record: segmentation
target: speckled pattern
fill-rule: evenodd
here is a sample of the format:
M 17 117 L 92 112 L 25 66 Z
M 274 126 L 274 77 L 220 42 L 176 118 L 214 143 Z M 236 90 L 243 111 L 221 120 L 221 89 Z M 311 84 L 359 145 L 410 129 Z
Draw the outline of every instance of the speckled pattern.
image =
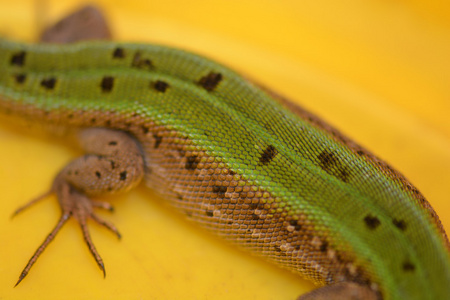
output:
M 447 239 L 437 216 L 426 200 L 403 176 L 322 121 L 302 110 L 297 110 L 280 98 L 269 93 L 215 62 L 183 51 L 154 45 L 122 44 L 107 42 L 85 43 L 67 46 L 32 46 L 0 40 L 0 110 L 7 114 L 19 115 L 31 122 L 46 122 L 52 127 L 83 128 L 97 127 L 117 129 L 127 132 L 139 142 L 145 161 L 146 184 L 165 196 L 178 209 L 203 227 L 252 252 L 265 257 L 322 285 L 345 281 L 351 281 L 368 287 L 385 299 L 437 299 L 449 293 L 450 265 L 447 248 Z

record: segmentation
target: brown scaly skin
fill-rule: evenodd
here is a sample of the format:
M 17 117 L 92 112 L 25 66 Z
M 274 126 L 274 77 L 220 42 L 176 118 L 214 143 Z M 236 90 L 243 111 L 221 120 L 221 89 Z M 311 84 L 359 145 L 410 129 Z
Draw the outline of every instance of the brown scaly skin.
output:
M 262 202 L 261 198 L 276 200 L 272 194 L 250 184 L 232 170 L 214 162 L 214 158 L 201 151 L 192 150 L 192 141 L 176 132 L 140 119 L 138 114 L 125 117 L 95 111 L 70 112 L 71 118 L 62 111 L 38 112 L 33 110 L 31 118 L 43 113 L 51 125 L 53 120 L 63 120 L 68 127 L 79 127 L 94 126 L 89 115 L 95 116 L 95 127 L 110 127 L 81 131 L 80 141 L 87 155 L 75 160 L 60 172 L 49 192 L 30 203 L 34 203 L 50 193 L 56 193 L 62 209 L 62 216 L 55 228 L 31 259 L 20 277 L 18 283 L 24 278 L 35 261 L 70 216 L 74 216 L 81 225 L 86 242 L 97 263 L 104 272 L 104 265 L 91 240 L 86 225 L 86 219 L 90 217 L 120 236 L 116 228 L 93 213 L 93 207 L 110 208 L 108 204 L 90 201 L 89 197 L 127 190 L 139 183 L 145 174 L 147 184 L 168 198 L 172 204 L 202 226 L 239 245 L 306 276 L 317 283 L 330 285 L 301 297 L 298 299 L 381 299 L 382 295 L 376 283 L 364 269 L 355 263 L 355 258 L 350 251 L 340 253 L 330 246 L 325 235 L 317 234 L 307 217 L 300 214 L 294 219 L 274 201 Z M 386 164 L 348 139 L 319 119 L 279 97 L 274 98 L 306 120 L 331 133 L 337 141 L 346 145 L 359 155 L 372 162 L 386 174 L 400 180 L 404 188 L 416 194 L 416 199 L 435 221 L 448 243 L 437 216 L 421 194 L 400 175 Z M 319 157 L 325 171 L 345 177 L 344 174 L 336 173 L 332 152 Z M 211 73 L 198 82 L 207 91 L 214 89 L 221 75 Z M 260 161 L 262 165 L 276 158 L 277 150 L 269 145 L 263 152 Z M 165 86 L 154 86 L 159 91 L 164 93 Z M 23 116 L 27 117 L 28 110 L 24 109 Z M 137 63 L 145 61 L 138 58 Z M 367 226 L 374 223 L 369 220 Z M 298 253 L 303 253 L 301 259 Z

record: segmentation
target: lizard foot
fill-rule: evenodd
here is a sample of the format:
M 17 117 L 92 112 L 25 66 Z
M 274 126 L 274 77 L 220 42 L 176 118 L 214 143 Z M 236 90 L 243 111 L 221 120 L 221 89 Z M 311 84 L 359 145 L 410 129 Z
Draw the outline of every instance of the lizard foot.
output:
M 144 175 L 144 159 L 137 141 L 125 132 L 118 131 L 102 128 L 93 128 L 80 131 L 79 138 L 81 147 L 89 154 L 80 157 L 67 164 L 56 177 L 50 190 L 46 193 L 30 202 L 16 211 L 15 215 L 37 202 L 52 194 L 56 194 L 62 211 L 61 216 L 55 227 L 36 251 L 22 272 L 16 285 L 20 283 L 28 273 L 38 258 L 46 248 L 69 218 L 73 217 L 77 220 L 81 227 L 85 241 L 99 266 L 105 275 L 105 266 L 92 241 L 87 225 L 87 220 L 92 219 L 114 233 L 120 238 L 120 234 L 114 225 L 104 220 L 93 212 L 95 207 L 112 211 L 112 207 L 109 203 L 92 201 L 90 197 L 113 194 L 119 192 L 129 190 L 139 184 Z
M 72 186 L 59 175 L 56 178 L 50 190 L 44 194 L 34 199 L 25 205 L 16 210 L 13 215 L 14 216 L 21 212 L 32 205 L 54 193 L 56 194 L 62 211 L 61 216 L 54 228 L 35 252 L 23 270 L 15 286 L 16 286 L 25 278 L 36 261 L 46 248 L 53 240 L 59 231 L 70 217 L 74 217 L 80 225 L 82 230 L 84 239 L 91 253 L 105 276 L 106 274 L 103 261 L 93 243 L 88 229 L 87 222 L 89 218 L 113 232 L 120 239 L 121 235 L 115 226 L 111 223 L 101 218 L 94 212 L 94 208 L 98 208 L 113 211 L 113 207 L 109 203 L 93 201 L 80 191 Z

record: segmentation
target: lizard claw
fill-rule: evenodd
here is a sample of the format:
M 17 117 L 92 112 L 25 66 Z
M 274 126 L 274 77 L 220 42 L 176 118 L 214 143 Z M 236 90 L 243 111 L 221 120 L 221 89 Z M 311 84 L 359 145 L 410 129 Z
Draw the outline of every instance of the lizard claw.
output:
M 20 207 L 11 215 L 11 219 L 18 215 L 20 213 L 24 210 L 36 203 L 44 199 L 52 194 L 53 193 L 51 190 L 34 199 L 24 205 Z
M 55 192 L 61 207 L 62 213 L 60 218 L 54 228 L 35 252 L 23 270 L 15 286 L 17 286 L 27 275 L 34 264 L 47 247 L 53 240 L 57 234 L 70 217 L 74 217 L 80 224 L 84 239 L 97 264 L 102 271 L 105 278 L 106 273 L 103 261 L 92 241 L 86 221 L 90 218 L 111 231 L 120 239 L 121 235 L 115 226 L 111 223 L 103 219 L 93 212 L 93 207 L 102 208 L 111 211 L 113 210 L 110 204 L 103 202 L 95 202 L 90 199 L 82 192 L 73 187 L 60 176 L 57 176 L 50 191 L 34 199 L 14 212 L 13 217 L 27 208 Z
M 39 247 L 33 255 L 20 275 L 18 280 L 14 286 L 15 287 L 26 277 L 29 271 L 38 258 L 46 248 L 66 222 L 70 217 L 71 216 L 67 214 L 63 214 L 60 218 L 54 229 L 53 229 L 44 241 Z

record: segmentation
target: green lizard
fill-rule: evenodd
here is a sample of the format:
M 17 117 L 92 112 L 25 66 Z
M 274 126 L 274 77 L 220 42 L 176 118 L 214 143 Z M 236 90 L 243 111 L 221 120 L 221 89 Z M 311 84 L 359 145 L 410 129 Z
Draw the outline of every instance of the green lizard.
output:
M 22 273 L 17 284 L 25 277 L 36 260 L 71 215 L 81 224 L 86 242 L 99 267 L 104 271 L 104 264 L 91 239 L 86 224 L 89 217 L 118 234 L 116 227 L 94 214 L 94 207 L 110 208 L 109 204 L 91 201 L 91 197 L 129 190 L 143 180 L 190 219 L 227 240 L 316 282 L 323 287 L 298 299 L 446 299 L 450 291 L 450 275 L 449 242 L 437 215 L 419 191 L 398 172 L 318 118 L 277 95 L 258 86 L 220 64 L 188 52 L 161 46 L 110 42 L 87 42 L 70 45 L 37 45 L 20 43 L 2 39 L 0 43 L 0 112 L 6 116 L 42 125 L 47 129 L 63 135 L 76 135 L 87 154 L 68 164 L 56 177 L 50 190 L 31 204 L 54 192 L 57 196 L 62 210 L 61 218 L 52 232 L 32 257 Z

